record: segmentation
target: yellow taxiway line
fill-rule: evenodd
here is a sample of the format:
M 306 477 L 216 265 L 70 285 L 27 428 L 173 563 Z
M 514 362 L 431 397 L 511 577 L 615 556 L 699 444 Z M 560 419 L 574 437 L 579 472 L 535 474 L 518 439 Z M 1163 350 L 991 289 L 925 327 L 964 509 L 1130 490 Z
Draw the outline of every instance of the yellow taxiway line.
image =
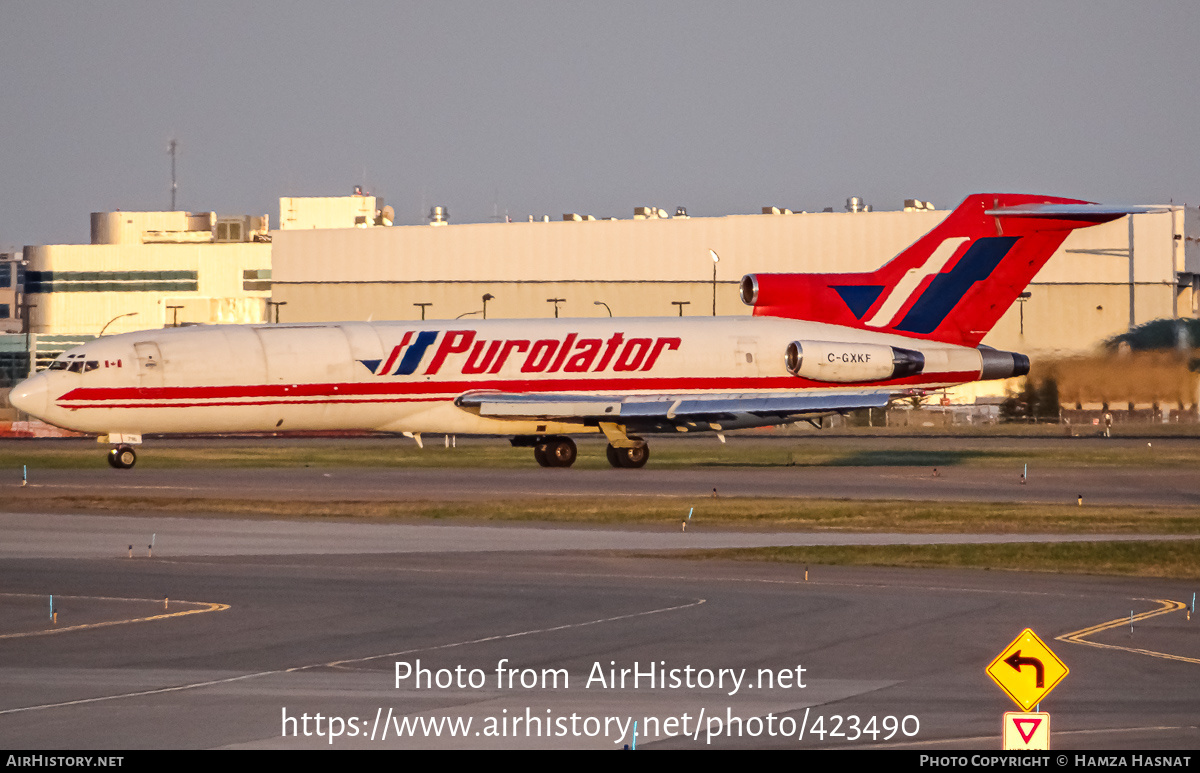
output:
M 1176 655 L 1138 648 L 1088 641 L 1086 637 L 1108 630 L 1161 615 L 1186 609 L 1188 604 L 1178 601 L 1159 599 L 1142 599 L 1148 601 L 1152 601 L 1159 604 L 1158 608 L 1128 617 L 1123 617 L 1059 636 L 1055 640 L 1099 648 L 1120 650 L 1163 659 L 1200 664 L 1200 659 Z
M 3 634 L 0 634 L 0 639 L 20 638 L 47 635 L 141 622 L 151 621 L 202 613 L 222 611 L 230 608 L 228 604 L 177 600 L 172 603 L 192 606 L 194 608 L 142 617 L 50 628 L 42 630 Z M 128 602 L 139 602 L 160 603 L 163 599 L 71 596 L 61 595 L 62 599 Z M 0 593 L 0 596 L 12 597 L 17 596 L 32 598 L 46 598 L 49 594 L 20 594 Z

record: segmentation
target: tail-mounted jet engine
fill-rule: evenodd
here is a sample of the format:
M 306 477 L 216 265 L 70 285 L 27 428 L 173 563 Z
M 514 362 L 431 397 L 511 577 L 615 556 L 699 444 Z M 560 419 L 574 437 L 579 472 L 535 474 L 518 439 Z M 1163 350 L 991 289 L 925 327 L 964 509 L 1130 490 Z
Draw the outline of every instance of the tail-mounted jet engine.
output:
M 871 382 L 897 379 L 920 374 L 925 367 L 925 357 L 921 352 L 882 344 L 850 343 L 811 341 L 794 341 L 787 346 L 785 357 L 786 368 L 793 375 L 815 381 L 845 383 Z
M 978 347 L 982 362 L 980 380 L 1002 379 L 1028 375 L 1030 368 L 1030 361 L 1028 356 L 1018 353 L 993 349 L 989 347 L 982 346 Z

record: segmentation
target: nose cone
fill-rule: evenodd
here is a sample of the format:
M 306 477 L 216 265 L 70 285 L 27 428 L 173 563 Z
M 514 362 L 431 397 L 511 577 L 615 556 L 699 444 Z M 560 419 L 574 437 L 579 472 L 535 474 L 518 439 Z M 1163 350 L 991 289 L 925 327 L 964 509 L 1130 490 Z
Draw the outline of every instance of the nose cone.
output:
M 27 414 L 40 418 L 44 418 L 48 405 L 48 378 L 43 374 L 38 374 L 12 387 L 9 397 L 10 403 L 19 410 Z

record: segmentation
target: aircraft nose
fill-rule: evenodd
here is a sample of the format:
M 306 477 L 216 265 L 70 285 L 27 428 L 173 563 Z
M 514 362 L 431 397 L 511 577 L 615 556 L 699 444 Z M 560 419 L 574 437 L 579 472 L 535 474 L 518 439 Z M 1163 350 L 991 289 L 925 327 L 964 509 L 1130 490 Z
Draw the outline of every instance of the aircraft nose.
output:
M 12 388 L 9 397 L 10 403 L 19 410 L 27 414 L 40 418 L 45 415 L 48 403 L 48 380 L 44 374 L 38 374 L 21 382 Z

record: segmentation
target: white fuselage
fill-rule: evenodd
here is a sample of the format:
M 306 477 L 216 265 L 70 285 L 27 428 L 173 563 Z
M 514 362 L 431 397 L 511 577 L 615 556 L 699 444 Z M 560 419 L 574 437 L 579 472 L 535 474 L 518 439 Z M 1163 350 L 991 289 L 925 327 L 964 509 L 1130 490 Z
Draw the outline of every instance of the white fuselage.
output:
M 597 429 L 566 422 L 483 417 L 454 403 L 460 395 L 481 390 L 562 395 L 757 395 L 820 391 L 938 388 L 979 379 L 982 361 L 976 349 L 804 321 L 766 317 L 719 317 L 393 322 L 292 325 L 203 326 L 144 331 L 97 339 L 62 355 L 52 367 L 13 388 L 12 403 L 28 413 L 67 429 L 102 434 L 351 430 L 504 435 L 593 432 Z M 900 379 L 854 381 L 854 364 L 830 371 L 835 382 L 799 377 L 785 369 L 785 351 L 792 341 L 826 342 L 853 346 L 892 346 L 921 351 L 926 363 L 921 375 Z M 835 369 L 830 347 L 816 347 Z

